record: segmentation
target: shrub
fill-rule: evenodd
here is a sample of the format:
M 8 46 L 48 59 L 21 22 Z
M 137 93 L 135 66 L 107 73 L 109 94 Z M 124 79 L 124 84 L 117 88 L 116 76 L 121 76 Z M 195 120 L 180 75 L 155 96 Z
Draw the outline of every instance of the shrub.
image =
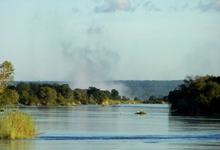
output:
M 144 111 L 138 111 L 134 114 L 148 114 Z
M 34 139 L 36 134 L 38 133 L 37 125 L 35 123 L 35 119 L 32 118 L 29 114 L 25 112 L 15 111 L 10 111 L 8 110 L 6 111 L 0 115 L 0 139 Z

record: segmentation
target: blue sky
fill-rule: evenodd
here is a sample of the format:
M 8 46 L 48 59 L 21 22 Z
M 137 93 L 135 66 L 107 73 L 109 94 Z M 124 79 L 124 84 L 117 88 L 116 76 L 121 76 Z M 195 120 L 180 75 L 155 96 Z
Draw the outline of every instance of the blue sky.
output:
M 0 62 L 7 60 L 12 62 L 15 68 L 15 80 L 32 81 L 48 81 L 79 80 L 85 82 L 95 80 L 174 80 L 183 79 L 189 75 L 204 75 L 208 74 L 220 76 L 220 0 L 138 0 L 49 0 L 45 1 L 41 0 L 16 0 L 12 1 L 0 0 Z

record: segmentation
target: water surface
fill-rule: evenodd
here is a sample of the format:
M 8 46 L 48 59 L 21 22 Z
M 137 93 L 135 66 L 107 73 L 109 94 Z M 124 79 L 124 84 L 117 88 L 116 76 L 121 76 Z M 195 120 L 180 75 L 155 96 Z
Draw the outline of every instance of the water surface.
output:
M 29 149 L 33 150 L 40 149 L 50 150 L 71 149 L 83 150 L 112 149 L 133 149 L 191 149 L 220 149 L 220 119 L 215 117 L 193 116 L 169 116 L 169 106 L 167 105 L 143 104 L 141 105 L 118 105 L 121 107 L 114 107 L 110 106 L 102 107 L 98 106 L 58 107 L 20 107 L 19 110 L 30 112 L 33 116 L 37 117 L 37 123 L 41 130 L 42 134 L 38 136 L 35 140 L 0 140 L 0 145 L 1 149 Z M 146 115 L 139 115 L 133 114 L 139 110 L 149 113 Z

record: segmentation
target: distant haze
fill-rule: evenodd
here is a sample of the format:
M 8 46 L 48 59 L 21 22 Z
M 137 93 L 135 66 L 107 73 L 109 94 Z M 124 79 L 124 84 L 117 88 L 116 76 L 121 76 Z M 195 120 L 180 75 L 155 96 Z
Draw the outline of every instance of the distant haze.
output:
M 72 87 L 87 88 L 92 81 L 123 80 L 182 80 L 189 75 L 220 75 L 220 31 L 219 27 L 220 23 L 220 0 L 133 0 L 75 0 L 71 1 L 49 0 L 45 1 L 41 0 L 18 0 L 14 1 L 0 1 L 0 63 L 6 60 L 11 61 L 15 68 L 15 81 L 76 81 Z M 97 86 L 109 89 L 112 85 L 97 85 Z M 119 83 L 118 87 L 123 86 Z

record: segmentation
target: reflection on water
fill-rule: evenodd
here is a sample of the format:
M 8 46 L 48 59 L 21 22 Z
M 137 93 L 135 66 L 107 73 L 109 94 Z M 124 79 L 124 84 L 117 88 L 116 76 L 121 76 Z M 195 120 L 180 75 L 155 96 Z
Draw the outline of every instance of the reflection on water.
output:
M 3 150 L 19 150 L 32 149 L 36 149 L 35 145 L 36 143 L 34 141 L 30 140 L 0 140 L 0 149 Z
M 200 133 L 207 133 L 205 132 L 212 133 L 219 133 L 220 125 L 220 119 L 218 118 L 212 117 L 194 116 L 170 116 L 169 119 L 169 126 L 170 132 L 181 132 L 182 134 L 190 132 L 190 133 L 195 134 L 191 132 Z
M 64 149 L 78 149 L 82 150 L 91 149 L 97 150 L 98 149 L 164 149 L 220 149 L 220 133 L 219 129 L 220 125 L 220 119 L 211 117 L 169 116 L 169 105 L 120 105 L 117 107 L 82 106 L 76 107 L 21 107 L 20 110 L 30 112 L 37 117 L 37 123 L 42 129 L 42 134 L 34 140 L 0 140 L 0 145 L 1 149 L 47 149 L 51 150 Z M 149 113 L 146 115 L 135 115 L 134 113 L 139 110 Z

